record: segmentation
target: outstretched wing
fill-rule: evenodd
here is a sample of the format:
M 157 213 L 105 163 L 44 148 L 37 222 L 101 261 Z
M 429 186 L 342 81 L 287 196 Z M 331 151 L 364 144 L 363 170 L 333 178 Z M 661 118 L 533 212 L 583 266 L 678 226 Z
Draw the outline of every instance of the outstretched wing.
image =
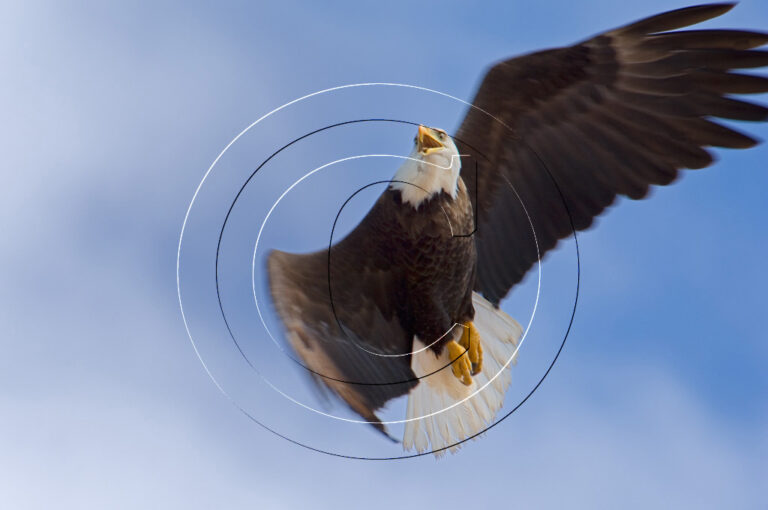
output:
M 736 30 L 674 30 L 718 16 L 733 8 L 733 3 L 685 8 L 654 16 L 567 47 L 543 51 L 501 62 L 489 69 L 455 138 L 461 154 L 472 156 L 464 161 L 462 174 L 477 211 L 478 274 L 475 289 L 496 305 L 537 261 L 536 242 L 542 255 L 575 229 L 585 229 L 620 194 L 636 200 L 645 197 L 651 184 L 664 185 L 671 183 L 682 168 L 698 169 L 710 165 L 714 159 L 703 147 L 749 148 L 756 140 L 712 121 L 710 117 L 754 121 L 766 120 L 767 108 L 731 98 L 725 95 L 768 92 L 768 78 L 730 72 L 740 68 L 755 68 L 768 65 L 768 52 L 751 49 L 767 43 L 768 34 Z
M 268 259 L 268 271 L 273 302 L 286 328 L 288 341 L 317 382 L 330 388 L 355 411 L 383 432 L 383 428 L 374 412 L 389 400 L 409 392 L 418 382 L 410 367 L 410 354 L 413 340 L 400 325 L 397 314 L 401 266 L 392 255 L 392 245 L 398 241 L 395 237 L 397 216 L 384 202 L 392 199 L 391 193 L 384 193 L 374 207 L 351 234 L 328 250 L 307 254 L 293 254 L 277 251 L 271 252 Z

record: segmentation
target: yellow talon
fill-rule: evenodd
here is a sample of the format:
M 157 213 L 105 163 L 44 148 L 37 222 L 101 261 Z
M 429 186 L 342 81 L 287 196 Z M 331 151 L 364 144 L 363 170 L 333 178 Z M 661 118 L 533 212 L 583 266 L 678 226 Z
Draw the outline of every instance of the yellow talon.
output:
M 460 380 L 463 384 L 468 386 L 472 383 L 471 372 L 472 364 L 467 355 L 466 348 L 461 346 L 456 341 L 450 340 L 445 345 L 452 363 L 451 366 L 454 376 Z
M 473 322 L 469 322 L 464 326 L 464 330 L 458 344 L 466 350 L 472 366 L 471 374 L 474 375 L 482 371 L 482 366 L 483 352 L 480 340 L 480 336 Z

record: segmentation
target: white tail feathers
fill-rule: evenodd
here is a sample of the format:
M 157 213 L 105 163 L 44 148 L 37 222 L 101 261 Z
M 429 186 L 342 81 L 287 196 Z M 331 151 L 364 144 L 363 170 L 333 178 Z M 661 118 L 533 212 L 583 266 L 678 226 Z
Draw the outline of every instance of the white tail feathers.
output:
M 406 420 L 402 447 L 406 450 L 416 449 L 420 454 L 428 449 L 439 450 L 480 432 L 492 422 L 497 412 L 502 406 L 505 394 L 511 379 L 509 367 L 517 361 L 516 347 L 522 334 L 522 328 L 517 322 L 476 293 L 472 293 L 475 312 L 474 324 L 480 336 L 483 350 L 483 371 L 474 376 L 472 384 L 466 387 L 454 376 L 450 367 L 446 367 L 451 361 L 446 350 L 438 357 L 432 350 L 427 349 L 412 355 L 411 366 L 417 377 L 423 377 L 409 395 Z M 418 351 L 426 345 L 415 337 L 413 350 Z M 459 447 L 453 446 L 449 450 L 453 452 Z M 445 450 L 435 454 L 440 457 Z

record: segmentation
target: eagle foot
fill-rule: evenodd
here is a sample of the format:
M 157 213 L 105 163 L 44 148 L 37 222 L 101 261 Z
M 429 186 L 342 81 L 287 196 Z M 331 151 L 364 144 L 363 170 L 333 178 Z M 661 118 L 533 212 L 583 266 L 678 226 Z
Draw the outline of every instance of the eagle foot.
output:
M 461 381 L 461 383 L 468 386 L 472 384 L 472 379 L 471 375 L 472 371 L 472 363 L 467 356 L 468 350 L 452 339 L 446 343 L 445 346 L 452 362 L 451 366 L 454 376 Z
M 458 342 L 458 344 L 466 350 L 471 364 L 471 375 L 476 375 L 482 371 L 483 350 L 481 345 L 480 336 L 474 324 L 470 321 L 463 326 L 464 328 L 462 335 Z

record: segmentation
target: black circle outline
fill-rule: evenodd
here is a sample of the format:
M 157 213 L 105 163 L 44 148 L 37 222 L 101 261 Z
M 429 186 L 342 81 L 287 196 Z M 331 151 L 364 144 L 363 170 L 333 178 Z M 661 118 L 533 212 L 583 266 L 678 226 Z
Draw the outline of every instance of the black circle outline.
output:
M 294 444 L 316 452 L 340 458 L 376 461 L 409 459 L 441 452 L 460 445 L 490 430 L 516 412 L 537 390 L 547 377 L 559 358 L 564 348 L 572 327 L 577 307 L 580 288 L 580 251 L 573 217 L 564 195 L 556 179 L 538 153 L 521 136 L 511 135 L 527 146 L 535 156 L 554 184 L 561 199 L 570 223 L 573 237 L 575 243 L 577 268 L 576 289 L 572 311 L 568 326 L 560 346 L 553 359 L 543 375 L 526 396 L 509 412 L 480 431 L 457 442 L 441 448 L 413 454 L 389 457 L 365 457 L 342 454 L 319 449 L 290 438 L 282 434 L 259 421 L 229 397 L 230 401 L 244 414 L 255 423 L 276 435 Z M 274 152 L 257 167 L 239 190 L 228 211 L 221 229 L 217 245 L 215 275 L 218 303 L 227 329 L 236 346 L 248 365 L 257 370 L 243 352 L 236 340 L 226 319 L 220 294 L 218 274 L 218 265 L 219 255 L 224 229 L 236 202 L 249 182 L 264 165 L 281 151 L 299 141 L 312 135 L 330 128 L 360 122 L 380 121 L 419 125 L 418 123 L 393 119 L 380 119 L 374 118 L 345 121 L 320 128 L 295 139 Z
M 320 132 L 333 128 L 356 123 L 373 122 L 388 122 L 420 126 L 419 122 L 407 121 L 398 119 L 376 118 L 350 120 L 328 125 L 317 129 L 298 137 L 279 148 L 258 165 L 241 187 L 230 205 L 221 227 L 217 244 L 215 263 L 215 282 L 217 294 L 217 299 L 220 311 L 229 335 L 241 356 L 252 369 L 258 372 L 258 370 L 243 351 L 232 330 L 223 307 L 219 281 L 219 257 L 224 231 L 233 209 L 241 195 L 255 174 L 274 157 L 285 149 L 302 140 Z M 349 381 L 335 378 L 311 369 L 299 360 L 282 350 L 287 357 L 306 370 L 322 378 L 346 384 L 368 386 L 379 386 L 399 384 L 404 384 L 422 379 L 448 367 L 450 363 L 434 372 L 406 380 L 389 382 L 369 382 Z M 451 137 L 475 151 L 488 161 L 491 161 L 487 156 L 476 148 L 460 139 Z M 474 231 L 469 234 L 458 235 L 457 237 L 462 237 L 474 235 Z M 338 322 L 334 309 L 334 316 Z

